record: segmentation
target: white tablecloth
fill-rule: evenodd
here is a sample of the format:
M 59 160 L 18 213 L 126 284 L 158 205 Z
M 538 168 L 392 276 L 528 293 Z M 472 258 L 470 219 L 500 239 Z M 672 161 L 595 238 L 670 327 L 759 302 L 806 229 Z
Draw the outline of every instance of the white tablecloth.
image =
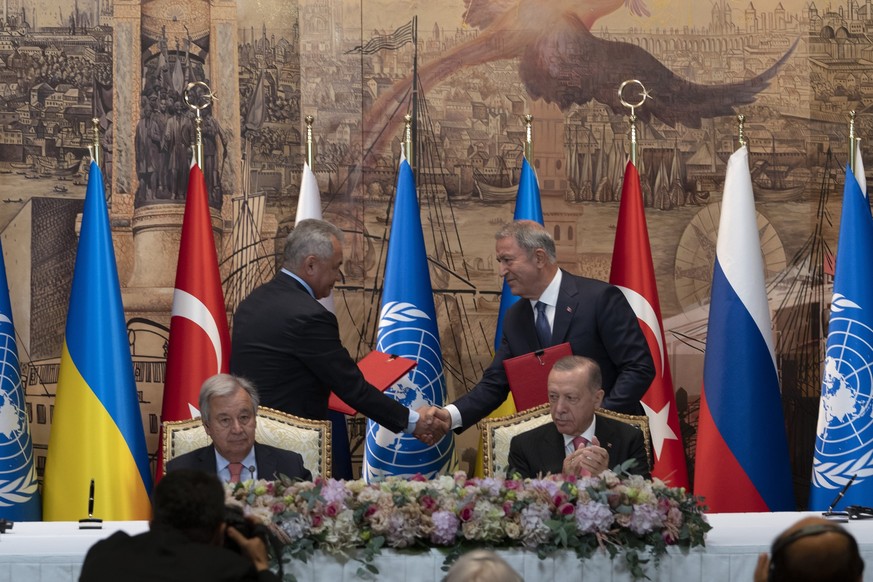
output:
M 773 513 L 769 514 L 713 514 L 708 517 L 714 529 L 708 535 L 706 548 L 686 552 L 671 552 L 657 569 L 649 568 L 647 572 L 652 581 L 726 581 L 751 582 L 758 553 L 766 551 L 776 535 L 803 516 L 817 514 Z M 79 530 L 76 522 L 18 522 L 12 530 L 0 536 L 0 582 L 60 582 L 77 580 L 85 553 L 94 542 L 120 530 L 135 534 L 147 530 L 147 522 L 105 522 L 102 530 Z M 574 554 L 563 553 L 546 560 L 539 560 L 534 553 L 515 549 L 500 551 L 501 555 L 527 580 L 629 581 L 632 577 L 623 569 L 603 555 L 581 564 Z M 445 555 L 439 550 L 411 554 L 385 550 L 377 560 L 380 581 L 440 580 L 444 574 L 441 568 Z M 291 569 L 300 581 L 313 580 L 355 580 L 360 563 L 353 561 L 341 562 L 328 555 L 318 555 L 307 563 L 294 563 Z M 873 582 L 873 520 L 843 524 L 857 539 L 866 564 L 864 581 Z

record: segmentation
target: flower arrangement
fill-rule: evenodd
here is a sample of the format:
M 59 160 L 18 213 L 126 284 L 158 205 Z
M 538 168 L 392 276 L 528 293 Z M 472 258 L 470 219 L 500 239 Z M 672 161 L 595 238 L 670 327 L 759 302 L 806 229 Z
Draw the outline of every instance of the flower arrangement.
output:
M 698 500 L 681 488 L 670 488 L 659 480 L 649 481 L 637 476 L 621 478 L 609 470 L 597 477 L 574 478 L 558 476 L 523 480 L 468 477 L 462 472 L 429 480 L 419 476 L 410 479 L 390 478 L 378 484 L 317 478 L 314 482 L 250 481 L 228 485 L 228 503 L 241 505 L 245 513 L 269 526 L 284 544 L 284 559 L 307 559 L 316 549 L 359 560 L 364 565 L 359 574 L 378 573 L 373 560 L 385 546 L 396 549 L 438 547 L 448 550 L 444 570 L 465 550 L 476 546 L 495 547 L 522 546 L 536 552 L 541 559 L 560 549 L 574 550 L 580 559 L 591 557 L 600 548 L 612 557 L 621 556 L 634 578 L 644 577 L 643 566 L 651 557 L 657 563 L 671 545 L 686 548 L 704 545 L 705 533 L 710 529 Z

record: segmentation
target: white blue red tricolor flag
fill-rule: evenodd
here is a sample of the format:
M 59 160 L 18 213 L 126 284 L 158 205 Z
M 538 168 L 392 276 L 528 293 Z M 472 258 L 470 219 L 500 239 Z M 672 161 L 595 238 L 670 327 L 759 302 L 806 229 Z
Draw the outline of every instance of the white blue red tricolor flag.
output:
M 870 506 L 873 499 L 873 393 L 873 220 L 868 202 L 852 172 L 847 168 L 845 183 L 830 316 L 825 354 L 810 498 L 810 510 L 826 510 L 840 490 L 854 477 L 854 481 L 848 489 L 836 509 L 855 504 Z
M 391 226 L 377 336 L 377 351 L 416 360 L 417 366 L 385 392 L 413 410 L 430 404 L 442 406 L 446 399 L 446 388 L 438 326 L 419 209 L 412 170 L 404 157 L 400 164 L 394 209 Z M 453 440 L 450 435 L 432 446 L 424 444 L 411 435 L 394 433 L 368 420 L 363 471 L 363 477 L 371 483 L 389 476 L 409 476 L 420 473 L 428 477 L 436 476 L 453 458 Z
M 703 496 L 710 512 L 758 512 L 791 510 L 795 508 L 789 459 L 771 324 L 747 149 L 743 146 L 729 158 L 722 203 L 713 276 L 704 368 L 704 383 L 701 399 L 695 468 L 694 493 Z

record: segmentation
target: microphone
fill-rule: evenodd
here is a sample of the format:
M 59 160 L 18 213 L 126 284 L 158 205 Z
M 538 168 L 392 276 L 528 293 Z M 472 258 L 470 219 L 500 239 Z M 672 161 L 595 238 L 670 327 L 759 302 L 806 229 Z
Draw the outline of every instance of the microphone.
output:
M 254 480 L 255 478 L 255 472 L 257 469 L 256 465 L 251 465 L 246 468 L 249 470 L 251 479 Z
M 79 520 L 79 529 L 102 529 L 102 519 L 92 517 L 93 516 L 95 493 L 95 480 L 91 478 L 88 497 L 88 517 Z
M 849 488 L 853 483 L 857 476 L 856 474 L 849 479 L 828 507 L 827 511 L 822 513 L 823 516 L 827 518 L 838 518 L 836 519 L 848 518 L 848 512 L 835 512 L 833 511 L 836 506 L 841 500 Z

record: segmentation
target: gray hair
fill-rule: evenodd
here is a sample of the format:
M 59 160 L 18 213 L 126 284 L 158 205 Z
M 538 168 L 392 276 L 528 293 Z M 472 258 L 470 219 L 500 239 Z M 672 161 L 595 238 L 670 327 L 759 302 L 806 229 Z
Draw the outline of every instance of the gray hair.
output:
M 582 371 L 587 380 L 587 386 L 591 392 L 595 392 L 601 389 L 603 383 L 601 370 L 599 364 L 594 360 L 585 356 L 573 355 L 561 357 L 552 367 L 552 371 L 569 372 L 578 370 Z
M 228 374 L 217 374 L 207 379 L 202 385 L 200 390 L 198 403 L 203 423 L 208 425 L 210 417 L 209 408 L 210 399 L 214 397 L 219 397 L 232 395 L 239 389 L 245 390 L 250 396 L 252 403 L 252 412 L 256 414 L 259 404 L 259 395 L 256 389 L 252 383 L 246 379 Z
M 442 582 L 523 582 L 523 578 L 502 558 L 492 550 L 476 549 L 463 554 L 452 566 Z
M 504 224 L 495 235 L 496 240 L 512 237 L 520 247 L 530 255 L 540 248 L 546 252 L 550 265 L 557 262 L 555 242 L 551 236 L 545 228 L 537 222 L 530 220 L 518 220 Z
M 324 260 L 329 260 L 333 254 L 333 239 L 338 240 L 342 245 L 343 239 L 343 232 L 336 226 L 323 220 L 313 219 L 305 219 L 297 223 L 291 233 L 287 236 L 284 249 L 283 264 L 285 268 L 294 272 L 299 268 L 306 257 L 312 255 Z

